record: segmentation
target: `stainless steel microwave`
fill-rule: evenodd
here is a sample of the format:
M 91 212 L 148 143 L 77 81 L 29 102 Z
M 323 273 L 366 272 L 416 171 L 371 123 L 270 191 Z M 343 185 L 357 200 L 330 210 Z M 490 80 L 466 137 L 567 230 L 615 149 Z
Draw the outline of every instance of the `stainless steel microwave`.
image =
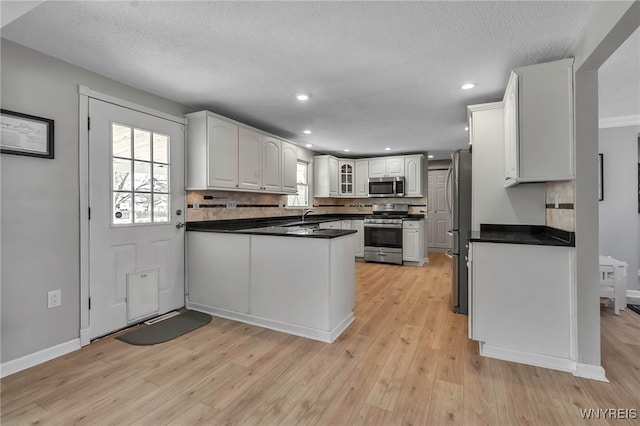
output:
M 379 178 L 369 178 L 369 197 L 405 197 L 405 177 L 381 177 Z

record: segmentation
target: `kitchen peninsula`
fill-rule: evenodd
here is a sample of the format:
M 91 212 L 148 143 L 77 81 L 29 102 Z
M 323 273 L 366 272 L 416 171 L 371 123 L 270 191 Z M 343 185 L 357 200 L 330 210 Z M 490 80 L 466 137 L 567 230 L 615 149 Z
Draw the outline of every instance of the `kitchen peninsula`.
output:
M 300 225 L 291 221 L 238 220 L 187 223 L 187 308 L 267 328 L 326 342 L 333 342 L 354 320 L 353 311 L 355 300 L 354 230 L 322 229 Z

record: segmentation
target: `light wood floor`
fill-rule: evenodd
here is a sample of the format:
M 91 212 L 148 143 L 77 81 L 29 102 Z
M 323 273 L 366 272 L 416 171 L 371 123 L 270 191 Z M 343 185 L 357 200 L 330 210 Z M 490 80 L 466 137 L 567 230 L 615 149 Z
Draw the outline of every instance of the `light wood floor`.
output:
M 450 263 L 444 255 L 432 254 L 430 264 L 419 268 L 357 263 L 356 322 L 333 344 L 322 343 L 217 318 L 209 325 L 173 341 L 150 347 L 134 347 L 109 337 L 73 353 L 1 380 L 1 425 L 48 424 L 147 424 L 151 425 L 228 424 L 255 425 L 297 424 L 366 425 L 518 425 L 633 424 L 627 420 L 581 420 L 579 408 L 640 408 L 640 316 L 627 310 L 617 317 L 608 309 L 602 310 L 603 362 L 610 384 L 576 378 L 569 374 L 479 357 L 477 343 L 467 340 L 467 316 L 453 314 L 449 308 Z

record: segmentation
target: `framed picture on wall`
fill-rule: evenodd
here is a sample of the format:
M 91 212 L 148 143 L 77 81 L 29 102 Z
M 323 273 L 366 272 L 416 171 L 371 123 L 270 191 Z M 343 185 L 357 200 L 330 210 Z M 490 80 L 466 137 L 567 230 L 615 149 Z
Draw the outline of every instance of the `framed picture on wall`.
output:
M 21 155 L 53 159 L 54 157 L 54 120 L 34 116 L 7 110 L 1 108 L 0 113 L 0 152 L 8 154 Z
M 603 154 L 598 154 L 598 200 L 600 201 L 604 200 L 604 194 L 603 173 Z

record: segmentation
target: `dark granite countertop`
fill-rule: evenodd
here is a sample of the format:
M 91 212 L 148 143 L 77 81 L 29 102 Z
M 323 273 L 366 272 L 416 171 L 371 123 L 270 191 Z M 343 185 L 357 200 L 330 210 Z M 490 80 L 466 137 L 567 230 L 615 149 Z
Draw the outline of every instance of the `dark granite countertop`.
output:
M 213 232 L 279 236 L 313 238 L 330 239 L 356 233 L 356 230 L 343 229 L 307 229 L 306 227 L 325 222 L 341 220 L 363 219 L 365 214 L 342 214 L 340 215 L 323 215 L 307 216 L 304 221 L 300 220 L 300 216 L 294 216 L 271 218 L 260 218 L 212 221 L 187 222 L 186 227 L 187 231 Z
M 471 231 L 470 242 L 484 242 L 514 244 L 538 245 L 575 247 L 575 233 L 545 226 L 537 225 L 511 225 L 481 224 L 481 231 Z

